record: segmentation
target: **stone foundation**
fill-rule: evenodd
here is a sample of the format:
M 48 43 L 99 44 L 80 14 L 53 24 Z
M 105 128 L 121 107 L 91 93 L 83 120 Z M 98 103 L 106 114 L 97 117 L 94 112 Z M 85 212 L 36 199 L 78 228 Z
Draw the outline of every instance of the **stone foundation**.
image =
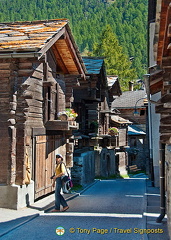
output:
M 73 160 L 74 162 L 73 168 L 71 168 L 71 172 L 72 178 L 74 184 L 79 184 L 83 186 L 84 186 L 94 181 L 95 175 L 95 166 L 94 155 L 94 151 L 87 151 L 83 152 L 77 152 L 75 155 Z
M 27 206 L 33 203 L 34 201 L 34 183 L 32 180 L 31 184 L 27 185 L 20 185 L 22 186 L 17 185 L 5 186 L 0 186 L 0 208 L 7 208 L 16 210 Z

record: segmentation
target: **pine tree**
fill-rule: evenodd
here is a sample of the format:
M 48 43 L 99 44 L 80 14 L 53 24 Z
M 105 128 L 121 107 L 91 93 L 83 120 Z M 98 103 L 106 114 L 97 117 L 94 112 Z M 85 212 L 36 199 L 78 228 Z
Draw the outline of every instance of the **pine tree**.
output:
M 131 61 L 130 61 L 128 56 L 124 53 L 122 48 L 119 44 L 116 36 L 112 31 L 111 27 L 108 24 L 104 30 L 103 30 L 100 38 L 98 43 L 96 43 L 94 47 L 93 54 L 95 56 L 104 57 L 105 59 L 105 64 L 108 76 L 109 75 L 118 75 L 120 80 L 121 87 L 123 91 L 128 90 L 128 82 L 138 77 L 136 76 L 135 72 L 135 69 L 131 69 Z

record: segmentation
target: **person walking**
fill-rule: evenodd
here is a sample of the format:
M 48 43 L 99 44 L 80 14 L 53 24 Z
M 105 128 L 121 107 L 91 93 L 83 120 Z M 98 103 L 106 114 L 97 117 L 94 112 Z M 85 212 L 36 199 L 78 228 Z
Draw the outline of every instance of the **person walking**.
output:
M 67 204 L 67 203 L 63 196 L 61 195 L 62 181 L 61 177 L 64 175 L 65 175 L 65 165 L 62 163 L 63 159 L 62 155 L 58 154 L 56 156 L 56 163 L 55 176 L 53 178 L 53 182 L 52 186 L 55 187 L 55 209 L 54 209 L 50 212 L 60 212 L 60 205 L 64 206 L 63 207 L 62 213 L 63 212 L 70 208 L 69 207 Z M 55 186 L 56 184 L 56 188 Z

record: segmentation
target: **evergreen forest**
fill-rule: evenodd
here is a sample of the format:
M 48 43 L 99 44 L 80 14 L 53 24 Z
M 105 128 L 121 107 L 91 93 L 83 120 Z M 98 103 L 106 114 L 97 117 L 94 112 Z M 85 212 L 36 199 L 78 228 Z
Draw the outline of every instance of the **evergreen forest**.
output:
M 94 51 L 94 46 L 99 44 L 99 40 L 102 36 L 102 33 L 108 24 L 112 31 L 117 37 L 119 45 L 121 46 L 125 56 L 129 59 L 133 59 L 131 68 L 135 70 L 135 78 L 141 78 L 146 71 L 147 63 L 147 22 L 148 0 L 23 0 L 0 0 L 0 22 L 25 21 L 52 19 L 66 18 L 68 19 L 74 36 L 81 53 L 84 55 Z

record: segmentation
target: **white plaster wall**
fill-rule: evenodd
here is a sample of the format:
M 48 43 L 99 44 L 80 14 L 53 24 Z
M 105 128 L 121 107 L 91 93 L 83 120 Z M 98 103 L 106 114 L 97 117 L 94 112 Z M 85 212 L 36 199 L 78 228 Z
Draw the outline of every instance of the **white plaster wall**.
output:
M 152 151 L 153 164 L 154 170 L 154 181 L 155 187 L 159 187 L 159 181 L 160 177 L 159 172 L 159 167 L 160 153 L 159 148 L 160 150 L 159 144 L 160 136 L 159 132 L 160 118 L 160 114 L 156 114 L 155 111 L 155 105 L 153 104 L 151 104 L 151 129 Z M 160 92 L 151 96 L 151 100 L 156 101 L 160 99 L 161 98 L 161 94 Z
M 156 64 L 154 56 L 154 43 L 155 27 L 155 23 L 151 23 L 149 27 L 149 66 L 152 66 Z
M 0 207 L 5 208 L 14 209 L 16 210 L 25 207 L 34 203 L 34 183 L 32 180 L 31 183 L 28 185 L 24 185 L 20 186 L 18 185 L 4 186 L 0 186 L 0 193 L 1 191 L 0 198 Z
M 167 211 L 167 215 L 168 221 L 167 220 L 168 226 L 169 237 L 170 235 L 171 237 L 171 145 L 166 145 L 165 152 L 165 170 L 166 176 L 165 174 L 166 178 L 165 180 L 166 182 L 167 199 L 166 201 L 167 205 L 166 207 Z

